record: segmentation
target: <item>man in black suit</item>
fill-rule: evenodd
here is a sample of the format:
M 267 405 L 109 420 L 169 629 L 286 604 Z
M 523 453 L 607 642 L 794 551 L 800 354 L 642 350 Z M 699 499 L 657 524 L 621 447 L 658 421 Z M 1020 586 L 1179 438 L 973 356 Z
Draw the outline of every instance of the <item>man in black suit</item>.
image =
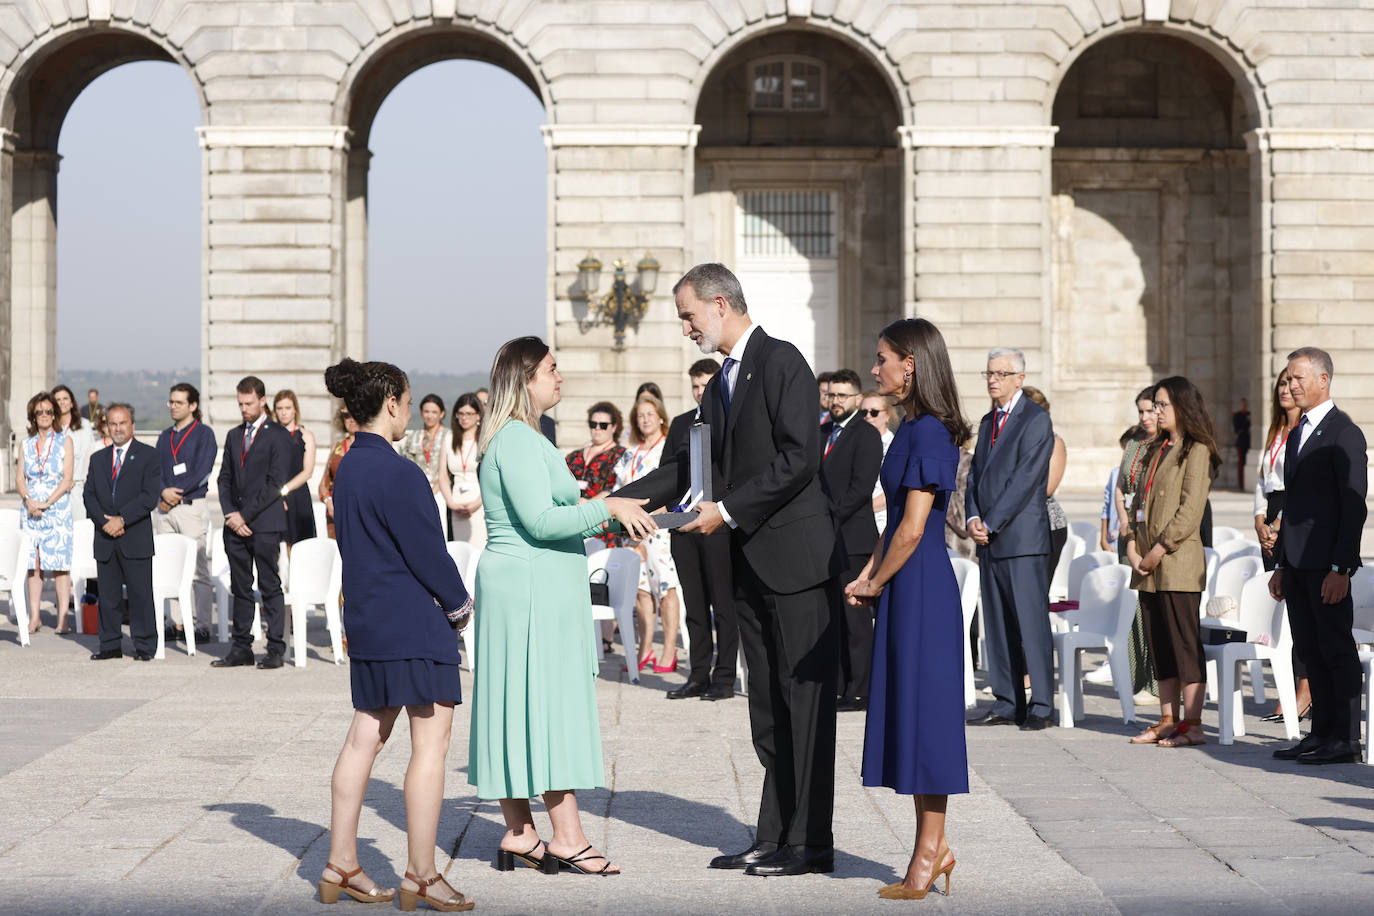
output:
M 247 376 L 237 384 L 237 402 L 244 422 L 227 432 L 218 482 L 219 501 L 225 518 L 224 539 L 230 570 L 230 586 L 233 597 L 232 647 L 225 657 L 211 662 L 216 667 L 252 665 L 252 626 L 254 614 L 253 577 L 255 564 L 267 635 L 267 651 L 258 668 L 279 668 L 283 665 L 285 609 L 278 563 L 280 544 L 286 530 L 286 510 L 281 489 L 289 478 L 291 438 L 285 429 L 267 419 L 265 385 L 257 377 Z
M 966 527 L 978 546 L 989 680 L 996 700 L 990 710 L 970 720 L 971 725 L 1018 724 L 1022 730 L 1041 730 L 1051 724 L 1054 685 L 1053 648 L 1048 615 L 1048 573 L 1045 558 L 1050 548 L 1046 493 L 1054 439 L 1050 416 L 1021 392 L 1025 377 L 1025 355 L 1011 347 L 990 350 L 984 378 L 995 408 L 982 418 L 966 485 Z M 1031 686 L 1029 704 L 1025 695 L 1024 678 L 1029 673 Z
M 97 565 L 100 649 L 89 657 L 95 661 L 122 657 L 121 643 L 122 601 L 126 590 L 135 660 L 150 661 L 156 649 L 156 616 L 153 598 L 152 560 L 154 548 L 151 514 L 157 505 L 161 490 L 161 469 L 156 449 L 133 439 L 133 410 L 128 404 L 113 404 L 104 412 L 112 445 L 92 454 L 82 497 L 88 516 L 95 524 L 94 555 Z
M 687 683 L 667 692 L 668 699 L 698 697 L 709 702 L 733 698 L 738 654 L 739 632 L 734 603 L 729 531 L 722 529 L 708 535 L 673 530 L 671 538 L 672 554 L 682 592 L 686 625 L 690 641 L 690 673 Z M 670 425 L 664 448 L 664 455 L 675 455 L 688 449 L 690 430 L 701 418 L 700 406 L 677 416 Z M 695 402 L 700 405 L 708 384 L 719 371 L 719 364 L 708 358 L 693 363 L 688 372 Z M 712 638 L 713 618 L 715 635 L 714 648 Z M 716 663 L 712 669 L 713 649 Z
M 820 475 L 839 536 L 836 543 L 837 561 L 844 569 L 839 583 L 844 586 L 855 580 L 872 555 L 878 536 L 871 495 L 881 468 L 883 456 L 882 439 L 877 429 L 860 418 L 857 410 L 862 397 L 859 375 L 848 368 L 831 373 L 829 391 L 829 418 L 821 428 L 822 463 Z M 871 670 L 873 634 L 873 605 L 847 606 L 841 592 L 835 612 L 841 632 L 839 711 L 866 710 Z
M 751 322 L 738 280 L 723 264 L 702 264 L 691 269 L 673 288 L 682 330 L 705 352 L 727 355 L 720 373 L 707 386 L 701 403 L 702 419 L 711 427 L 713 463 L 721 485 L 717 501 L 700 503 L 698 518 L 682 530 L 707 535 L 729 526 L 740 639 L 749 668 L 749 706 L 756 751 L 765 770 L 755 845 L 742 853 L 717 857 L 711 867 L 742 869 L 753 875 L 787 875 L 834 870 L 832 829 L 838 641 L 833 599 L 838 570 L 831 567 L 835 532 L 818 474 L 821 452 L 815 409 L 815 379 L 804 357 L 792 344 L 770 337 Z M 659 469 L 618 492 L 617 496 L 648 498 L 652 506 L 673 506 L 690 487 L 688 453 L 666 457 Z
M 1285 509 L 1274 552 L 1276 563 L 1269 587 L 1274 599 L 1287 599 L 1287 616 L 1297 654 L 1306 665 L 1312 698 L 1312 732 L 1295 746 L 1276 751 L 1273 757 L 1311 764 L 1359 762 L 1362 670 L 1352 632 L 1353 608 L 1349 578 L 1360 565 L 1361 532 L 1366 518 L 1367 471 L 1366 440 L 1361 430 L 1330 399 L 1330 383 L 1335 370 L 1329 353 L 1306 346 L 1288 355 L 1288 388 L 1303 414 L 1285 449 Z

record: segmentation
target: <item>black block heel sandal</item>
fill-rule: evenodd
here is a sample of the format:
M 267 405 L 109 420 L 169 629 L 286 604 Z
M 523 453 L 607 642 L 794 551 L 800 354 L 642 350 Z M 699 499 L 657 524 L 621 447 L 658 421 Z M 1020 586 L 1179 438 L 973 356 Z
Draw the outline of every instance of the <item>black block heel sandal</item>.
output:
M 545 851 L 545 855 L 541 857 L 536 857 L 532 855 L 543 845 L 541 841 L 525 853 L 518 853 L 503 849 L 498 849 L 496 860 L 496 867 L 498 871 L 513 871 L 517 860 L 525 866 L 541 871 L 546 874 L 559 874 L 559 859 Z

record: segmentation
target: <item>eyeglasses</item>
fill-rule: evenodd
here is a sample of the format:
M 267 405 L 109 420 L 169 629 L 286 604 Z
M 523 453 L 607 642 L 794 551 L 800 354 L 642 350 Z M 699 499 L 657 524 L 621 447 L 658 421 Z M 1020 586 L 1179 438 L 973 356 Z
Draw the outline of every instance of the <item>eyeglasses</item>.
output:
M 51 409 L 35 409 L 35 416 L 53 416 L 55 412 Z
M 598 421 L 589 421 L 588 424 L 589 429 L 596 430 L 606 430 L 612 428 L 613 424 L 612 422 Z
M 860 409 L 859 413 L 863 414 L 871 418 L 876 418 L 885 413 L 885 410 L 878 408 L 870 408 L 868 409 Z
M 1004 380 L 1015 375 L 1022 374 L 1018 372 L 997 370 L 989 370 L 978 373 L 986 380 L 990 380 L 994 377 L 1000 380 Z
M 189 406 L 189 401 L 168 400 L 167 405 L 169 408 L 174 407 L 182 407 Z
M 1157 401 L 1153 403 L 1153 407 L 1155 411 L 1161 411 L 1167 408 L 1171 408 L 1172 404 L 1168 402 L 1159 402 Z
M 846 400 L 861 396 L 857 393 L 841 393 L 831 392 L 824 395 L 823 399 L 828 401 L 839 400 Z

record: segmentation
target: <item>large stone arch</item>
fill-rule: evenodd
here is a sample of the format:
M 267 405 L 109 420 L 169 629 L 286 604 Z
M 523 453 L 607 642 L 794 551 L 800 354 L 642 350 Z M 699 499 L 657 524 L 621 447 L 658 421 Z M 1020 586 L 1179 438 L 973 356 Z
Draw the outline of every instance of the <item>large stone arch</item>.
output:
M 25 401 L 34 391 L 51 386 L 56 374 L 56 264 L 57 242 L 58 141 L 65 118 L 77 97 L 96 78 L 123 64 L 144 61 L 162 61 L 177 64 L 190 79 L 205 122 L 209 113 L 204 87 L 183 49 L 150 28 L 126 22 L 100 26 L 82 20 L 59 24 L 26 44 L 0 80 L 0 139 L 4 140 L 0 163 L 0 329 L 5 346 L 0 351 L 0 395 L 5 405 L 0 432 L 23 425 Z

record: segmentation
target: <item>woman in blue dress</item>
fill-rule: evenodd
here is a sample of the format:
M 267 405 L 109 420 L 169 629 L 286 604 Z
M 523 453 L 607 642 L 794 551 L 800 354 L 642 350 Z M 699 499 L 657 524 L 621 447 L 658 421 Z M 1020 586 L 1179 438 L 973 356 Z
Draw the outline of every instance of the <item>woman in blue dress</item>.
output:
M 17 489 L 22 500 L 21 530 L 29 536 L 28 567 L 30 571 L 27 584 L 30 615 L 29 630 L 35 633 L 40 627 L 39 609 L 44 573 L 51 573 L 55 580 L 58 619 L 57 633 L 71 633 L 66 624 L 71 588 L 70 572 L 73 558 L 74 526 L 70 494 L 74 478 L 74 453 L 71 438 L 55 426 L 55 402 L 47 392 L 41 392 L 29 400 L 27 407 L 28 437 L 22 441 L 16 477 Z
M 947 349 L 940 331 L 925 319 L 904 319 L 887 326 L 880 336 L 873 374 L 880 394 L 896 398 L 906 415 L 885 456 L 880 477 L 889 510 L 885 536 L 858 579 L 845 589 L 851 603 L 876 602 L 874 653 L 862 772 L 865 786 L 885 786 L 914 797 L 917 825 L 915 847 L 903 880 L 878 891 L 885 898 L 922 898 L 943 873 L 947 895 L 954 859 L 944 836 L 947 795 L 969 792 L 963 706 L 963 620 L 958 586 L 943 539 L 947 503 L 956 486 L 959 447 L 972 433 L 962 414 Z

